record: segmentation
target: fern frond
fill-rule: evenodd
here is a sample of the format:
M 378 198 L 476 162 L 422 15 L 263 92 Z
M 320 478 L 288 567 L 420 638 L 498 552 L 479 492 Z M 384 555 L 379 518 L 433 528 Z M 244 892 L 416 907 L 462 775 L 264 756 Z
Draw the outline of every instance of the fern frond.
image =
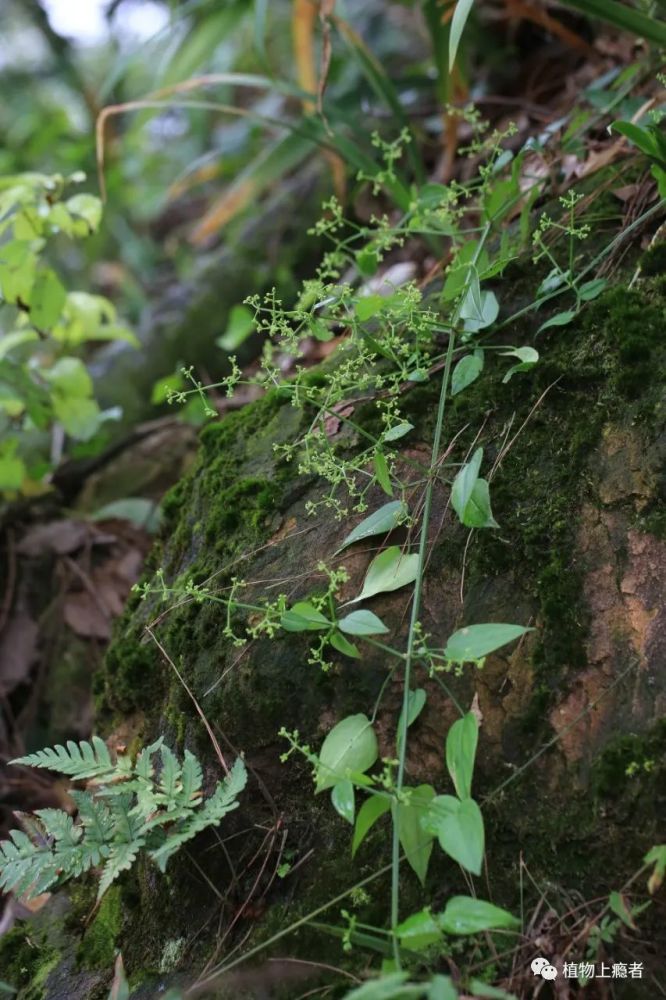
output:
M 51 808 L 36 810 L 35 815 L 40 820 L 43 827 L 53 839 L 65 846 L 72 846 L 77 843 L 81 835 L 81 830 L 75 827 L 73 818 L 63 810 Z
M 36 845 L 23 831 L 13 830 L 10 834 L 11 839 L 0 842 L 0 888 L 6 892 L 13 891 L 18 895 L 26 895 L 30 898 L 37 896 L 58 881 L 59 871 L 49 844 Z
M 159 779 L 159 786 L 158 801 L 162 804 L 168 805 L 176 801 L 178 793 L 182 786 L 180 782 L 181 772 L 181 768 L 176 757 L 168 747 L 162 745 L 161 749 L 162 767 Z
M 76 819 L 63 810 L 47 808 L 20 817 L 25 830 L 12 830 L 9 840 L 0 842 L 0 889 L 33 896 L 103 864 L 99 890 L 99 899 L 122 872 L 131 867 L 141 849 L 145 849 L 163 871 L 168 860 L 180 847 L 204 829 L 217 823 L 238 805 L 238 796 L 248 780 L 242 760 L 237 760 L 231 772 L 207 801 L 202 796 L 203 773 L 197 758 L 186 749 L 182 764 L 161 738 L 141 752 L 134 763 L 129 755 L 121 756 L 114 762 L 104 742 L 95 736 L 91 742 L 67 743 L 12 761 L 59 772 L 76 780 L 89 779 L 88 790 L 71 792 L 78 809 Z M 154 757 L 159 751 L 161 767 L 157 771 Z
M 121 873 L 131 867 L 145 842 L 142 838 L 126 843 L 118 843 L 112 847 L 103 869 L 98 889 L 97 899 L 100 900 L 104 894 Z
M 94 798 L 90 793 L 73 791 L 71 795 L 77 806 L 79 814 L 79 819 L 84 830 L 86 840 L 101 846 L 111 842 L 115 827 L 114 819 L 110 810 L 104 802 Z
M 247 773 L 243 761 L 239 758 L 235 763 L 230 773 L 200 809 L 193 813 L 179 826 L 169 831 L 167 840 L 162 846 L 149 852 L 152 858 L 164 873 L 169 858 L 186 842 L 208 827 L 219 823 L 224 816 L 238 806 L 238 796 L 245 786 L 247 779 Z
M 160 737 L 157 741 L 142 750 L 138 756 L 134 770 L 134 772 L 138 778 L 142 778 L 146 780 L 151 780 L 154 775 L 153 755 L 162 747 L 164 737 Z
M 203 776 L 201 767 L 197 758 L 187 750 L 185 750 L 181 777 L 182 783 L 182 787 L 178 795 L 178 804 L 183 808 L 194 808 L 199 804 L 200 800 L 203 781 Z
M 110 774 L 115 768 L 105 743 L 97 737 L 92 737 L 92 745 L 86 741 L 82 741 L 78 744 L 68 740 L 66 749 L 60 744 L 11 761 L 12 764 L 20 764 L 40 768 L 46 768 L 66 775 L 78 780 Z
M 133 805 L 133 797 L 129 795 L 115 797 L 108 802 L 113 821 L 114 828 L 113 839 L 114 843 L 131 843 L 142 835 L 144 823 L 141 816 L 134 812 Z

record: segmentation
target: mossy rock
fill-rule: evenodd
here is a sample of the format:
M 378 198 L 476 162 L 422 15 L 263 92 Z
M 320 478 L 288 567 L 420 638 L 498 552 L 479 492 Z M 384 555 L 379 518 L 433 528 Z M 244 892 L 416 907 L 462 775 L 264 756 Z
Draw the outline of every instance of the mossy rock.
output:
M 482 719 L 475 794 L 485 805 L 490 891 L 495 902 L 517 908 L 521 854 L 535 883 L 592 899 L 620 887 L 663 833 L 665 815 L 664 772 L 666 542 L 649 527 L 665 516 L 666 400 L 666 295 L 661 278 L 649 277 L 632 290 L 616 286 L 586 308 L 577 323 L 539 336 L 540 363 L 502 385 L 504 367 L 492 360 L 480 380 L 453 400 L 445 424 L 445 441 L 467 424 L 451 458 L 461 462 L 481 423 L 485 470 L 495 465 L 490 492 L 499 529 L 468 535 L 451 517 L 444 485 L 434 489 L 432 548 L 423 594 L 422 626 L 439 647 L 458 625 L 486 621 L 512 621 L 536 627 L 523 641 L 488 658 L 483 668 L 444 678 L 446 689 L 419 669 L 413 680 L 429 694 L 425 709 L 410 731 L 406 779 L 449 791 L 443 760 L 444 739 L 457 714 L 450 693 L 465 706 L 476 700 Z M 185 941 L 176 961 L 180 971 L 198 970 L 214 951 L 219 961 L 233 946 L 253 947 L 376 871 L 387 859 L 387 829 L 379 824 L 351 862 L 351 828 L 335 815 L 326 796 L 312 796 L 309 770 L 293 758 L 281 764 L 280 726 L 299 730 L 303 741 L 317 747 L 335 722 L 349 713 L 371 712 L 388 678 L 385 654 L 371 649 L 361 662 L 335 653 L 328 673 L 308 663 L 308 637 L 282 633 L 238 646 L 228 637 L 225 607 L 191 599 L 163 601 L 132 600 L 98 679 L 99 716 L 108 732 L 122 733 L 126 719 L 139 720 L 132 732 L 147 742 L 162 732 L 176 750 L 187 745 L 203 759 L 210 784 L 219 777 L 219 764 L 192 698 L 193 694 L 227 754 L 245 753 L 251 781 L 241 808 L 223 824 L 224 851 L 212 834 L 202 837 L 195 864 L 180 854 L 163 877 L 144 861 L 122 883 L 123 927 L 118 940 L 138 998 L 169 979 L 160 972 L 170 942 Z M 374 546 L 362 543 L 334 556 L 350 526 L 327 516 L 308 518 L 305 503 L 321 497 L 321 485 L 278 457 L 273 445 L 292 441 L 306 418 L 275 391 L 203 431 L 199 460 L 165 502 L 165 527 L 151 559 L 147 579 L 160 569 L 167 584 L 210 582 L 220 593 L 243 579 L 242 601 L 251 604 L 284 591 L 293 602 L 323 587 L 318 561 L 345 566 L 351 576 L 339 600 L 356 595 Z M 303 925 L 266 953 L 364 969 L 364 952 L 342 953 L 339 940 Z M 450 892 L 466 888 L 455 867 L 436 851 L 425 891 L 408 869 L 402 873 L 402 910 L 405 914 L 427 902 L 441 908 Z M 404 410 L 413 424 L 408 457 L 427 460 L 438 386 L 426 384 L 405 395 Z M 385 687 L 375 723 L 382 757 L 393 757 L 402 692 L 397 673 Z M 388 875 L 319 919 L 338 923 L 340 907 L 353 908 L 363 923 L 386 922 Z M 391 629 L 396 646 L 405 638 L 409 593 L 405 589 L 367 602 Z M 535 323 L 525 318 L 511 332 L 512 343 L 533 343 Z M 226 983 L 231 996 L 255 995 L 240 974 Z M 299 996 L 304 984 L 285 980 L 283 996 Z M 233 929 L 216 952 L 217 925 Z M 281 879 L 272 875 L 284 859 L 294 868 Z M 148 623 L 172 662 L 167 662 L 145 628 Z M 640 953 L 648 964 L 662 941 Z

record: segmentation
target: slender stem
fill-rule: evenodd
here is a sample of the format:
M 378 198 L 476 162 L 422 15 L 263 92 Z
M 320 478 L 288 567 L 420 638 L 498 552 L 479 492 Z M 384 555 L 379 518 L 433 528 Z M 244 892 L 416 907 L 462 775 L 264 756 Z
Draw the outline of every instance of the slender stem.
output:
M 392 807 L 393 819 L 391 917 L 391 925 L 394 930 L 399 921 L 399 865 L 400 851 L 399 798 L 404 782 L 406 751 L 406 727 L 409 709 L 410 684 L 416 632 L 420 611 L 423 574 L 427 557 L 428 531 L 431 511 L 434 477 L 430 476 L 426 488 L 418 554 L 418 569 L 412 605 L 404 673 L 403 707 L 401 717 L 402 737 L 398 733 L 398 741 L 400 748 L 396 786 L 397 797 Z M 451 331 L 441 385 L 437 416 L 430 463 L 435 466 L 439 453 L 449 378 L 455 338 L 455 334 Z M 399 943 L 395 934 L 393 940 L 394 956 L 397 967 L 401 967 Z
M 396 798 L 392 808 L 393 830 L 392 843 L 391 892 L 391 926 L 393 931 L 399 922 L 399 907 L 400 891 L 399 876 L 400 854 L 400 837 L 399 804 L 404 783 L 407 739 L 406 732 L 409 707 L 411 673 L 420 612 L 422 587 L 427 555 L 428 539 L 435 475 L 431 474 L 426 486 L 418 552 L 418 566 L 411 611 L 409 632 L 405 657 L 403 699 L 401 718 L 401 730 L 398 734 L 399 757 L 396 785 Z M 455 329 L 460 319 L 460 305 L 464 300 L 472 275 L 472 270 L 475 266 L 491 227 L 486 224 L 479 240 L 470 268 L 470 274 L 461 295 L 455 312 L 449 339 L 441 384 L 439 400 L 431 453 L 431 473 L 437 466 L 440 451 L 448 388 L 455 345 Z M 394 959 L 398 970 L 402 967 L 398 940 L 394 933 L 393 940 Z

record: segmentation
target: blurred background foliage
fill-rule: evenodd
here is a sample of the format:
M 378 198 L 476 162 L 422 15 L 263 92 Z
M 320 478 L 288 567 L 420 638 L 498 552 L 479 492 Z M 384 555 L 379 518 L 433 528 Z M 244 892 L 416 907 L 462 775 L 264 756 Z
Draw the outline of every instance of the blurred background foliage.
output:
M 370 140 L 375 128 L 393 137 L 406 122 L 419 134 L 407 160 L 414 179 L 422 181 L 445 125 L 440 112 L 446 101 L 483 97 L 491 82 L 517 85 L 518 53 L 534 33 L 552 31 L 583 51 L 591 33 L 585 19 L 553 4 L 495 0 L 459 5 L 471 8 L 455 72 L 448 68 L 449 29 L 456 4 L 451 0 L 324 2 L 320 8 L 309 0 L 90 0 L 86 15 L 70 0 L 3 0 L 0 46 L 0 76 L 5 99 L 0 107 L 0 175 L 34 169 L 46 173 L 86 170 L 91 191 L 97 189 L 94 141 L 95 123 L 103 107 L 151 98 L 165 107 L 148 111 L 128 110 L 106 120 L 105 173 L 108 201 L 103 235 L 87 244 L 88 259 L 99 261 L 93 281 L 120 285 L 134 316 L 145 299 L 146 289 L 167 256 L 177 271 L 187 270 L 194 244 L 204 244 L 243 211 L 253 211 L 270 186 L 298 166 L 317 143 L 337 152 L 329 158 L 332 185 L 341 193 L 358 170 L 371 171 L 378 158 Z M 630 6 L 598 0 L 571 0 L 570 7 L 609 17 L 618 6 L 642 28 L 649 8 L 662 15 L 664 0 Z M 656 39 L 666 30 L 657 15 L 652 20 Z M 91 11 L 99 17 L 98 31 L 90 32 Z
M 162 291 L 190 278 L 223 245 L 231 248 L 244 242 L 247 217 L 261 217 L 271 193 L 314 157 L 322 166 L 322 193 L 335 192 L 361 218 L 372 212 L 362 179 L 375 176 L 384 159 L 375 132 L 392 142 L 405 128 L 411 137 L 388 190 L 393 207 L 405 212 L 413 195 L 412 185 L 451 179 L 460 136 L 458 119 L 444 109 L 475 101 L 485 114 L 501 99 L 502 110 L 531 106 L 537 118 L 550 90 L 560 88 L 563 68 L 590 56 L 598 17 L 632 29 L 652 42 L 664 42 L 664 0 L 568 0 L 561 4 L 535 0 L 366 0 L 361 4 L 345 0 L 137 0 L 4 0 L 0 17 L 0 78 L 5 99 L 0 105 L 0 176 L 25 171 L 87 173 L 86 190 L 106 193 L 105 217 L 100 231 L 83 243 L 66 247 L 58 267 L 76 275 L 76 284 L 111 297 L 127 322 L 137 327 L 149 303 L 159 301 Z M 557 75 L 550 72 L 540 45 L 547 38 L 566 53 Z M 452 31 L 461 37 L 454 66 L 449 66 Z M 100 172 L 95 146 L 95 129 L 105 163 Z M 272 263 L 276 285 L 281 282 L 279 261 Z M 227 315 L 221 315 L 218 336 L 224 333 Z M 304 231 L 312 221 L 304 214 Z

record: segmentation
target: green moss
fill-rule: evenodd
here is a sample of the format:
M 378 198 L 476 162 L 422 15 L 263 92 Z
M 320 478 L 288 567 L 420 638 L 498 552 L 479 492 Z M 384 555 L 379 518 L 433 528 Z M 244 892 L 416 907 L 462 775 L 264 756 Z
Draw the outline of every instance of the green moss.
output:
M 84 936 L 79 948 L 77 957 L 79 964 L 85 968 L 96 969 L 94 968 L 106 969 L 112 967 L 116 952 L 116 943 L 121 933 L 123 922 L 121 891 L 119 886 L 112 886 L 104 896 L 94 919 Z
M 149 644 L 139 628 L 128 629 L 125 621 L 125 629 L 110 647 L 105 662 L 104 669 L 95 675 L 94 688 L 98 711 L 103 714 L 108 707 L 124 714 L 137 710 L 147 710 L 154 706 L 165 694 L 167 681 L 164 668 L 156 656 L 153 644 Z
M 43 936 L 28 925 L 17 925 L 0 939 L 0 967 L 2 978 L 20 992 L 21 1000 L 42 1000 L 45 994 L 45 984 L 49 974 L 57 964 L 60 956 L 57 948 L 51 946 L 43 940 Z
M 656 277 L 666 274 L 666 241 L 660 241 L 644 253 L 640 261 L 642 275 L 645 277 L 655 276 Z
M 619 735 L 609 742 L 594 767 L 592 785 L 596 795 L 606 799 L 619 800 L 623 795 L 632 798 L 645 794 L 647 786 L 652 786 L 656 795 L 664 787 L 663 780 L 666 767 L 666 719 L 659 722 L 646 733 L 640 734 L 630 733 Z
M 610 354 L 611 366 L 611 386 L 621 395 L 633 400 L 654 381 L 654 366 L 658 353 L 663 352 L 664 341 L 663 332 L 666 312 L 662 295 L 657 293 L 654 284 L 639 290 L 631 290 L 621 287 L 614 287 L 602 297 L 584 314 L 583 329 L 588 331 L 593 329 L 601 331 Z
M 657 502 L 651 506 L 649 510 L 639 516 L 636 520 L 635 526 L 641 531 L 645 533 L 650 534 L 662 540 L 666 540 L 666 505 L 662 502 Z

